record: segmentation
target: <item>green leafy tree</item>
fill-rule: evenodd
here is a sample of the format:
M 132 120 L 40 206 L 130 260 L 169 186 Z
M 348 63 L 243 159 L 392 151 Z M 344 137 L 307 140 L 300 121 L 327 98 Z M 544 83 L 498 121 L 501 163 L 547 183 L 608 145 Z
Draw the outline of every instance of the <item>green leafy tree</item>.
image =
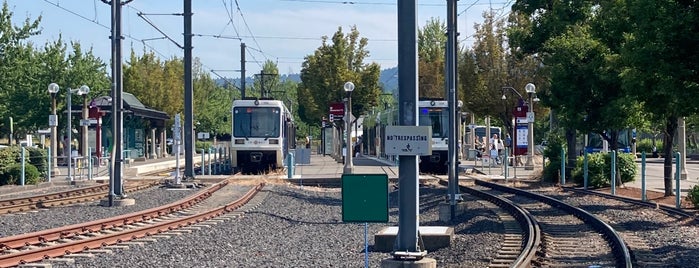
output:
M 615 2 L 621 6 L 616 8 L 628 11 L 628 22 L 632 22 L 632 27 L 626 28 L 625 41 L 621 55 L 625 68 L 621 75 L 626 90 L 645 104 L 645 109 L 658 119 L 663 121 L 664 128 L 663 153 L 665 157 L 664 167 L 664 184 L 665 196 L 672 196 L 672 157 L 673 139 L 677 131 L 678 118 L 696 114 L 698 107 L 696 103 L 699 99 L 699 74 L 696 64 L 699 60 L 699 56 L 696 52 L 699 48 L 699 5 L 694 1 L 667 0 L 663 1 L 643 0 Z M 623 26 L 625 21 L 616 21 L 618 28 Z
M 431 18 L 422 29 L 418 29 L 418 63 L 419 79 L 418 84 L 419 88 L 418 92 L 420 98 L 439 98 L 446 99 L 445 92 L 445 47 L 447 42 L 446 29 L 445 23 L 436 18 Z
M 368 39 L 359 37 L 359 32 L 354 26 L 346 36 L 340 26 L 337 31 L 330 39 L 326 36 L 322 37 L 322 45 L 311 55 L 306 56 L 301 71 L 301 83 L 298 90 L 299 114 L 305 122 L 314 125 L 320 125 L 322 118 L 328 114 L 330 102 L 341 102 L 345 94 L 343 86 L 346 82 L 351 81 L 356 85 L 352 95 L 352 110 L 355 116 L 368 113 L 377 103 L 380 92 L 380 88 L 378 80 L 380 71 L 379 65 L 375 63 L 365 64 L 364 59 L 370 54 L 366 49 Z
M 210 132 L 213 135 L 226 134 L 230 134 L 231 130 L 230 125 L 230 112 L 232 101 L 232 95 L 230 90 L 217 85 L 208 73 L 203 70 L 201 62 L 196 58 L 193 65 L 194 108 L 194 114 L 195 120 L 200 123 L 197 126 L 198 131 Z

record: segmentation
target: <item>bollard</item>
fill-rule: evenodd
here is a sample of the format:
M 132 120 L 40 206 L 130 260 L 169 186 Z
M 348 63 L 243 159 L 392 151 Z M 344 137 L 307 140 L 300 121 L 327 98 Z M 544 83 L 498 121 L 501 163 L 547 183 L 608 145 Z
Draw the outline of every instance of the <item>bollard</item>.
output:
M 588 155 L 587 150 L 584 150 L 584 165 L 583 169 L 584 173 L 583 175 L 584 179 L 584 190 L 587 190 L 588 188 Z
M 641 156 L 642 154 L 641 165 L 641 183 L 642 197 L 642 201 L 647 201 L 646 190 L 646 180 L 645 176 L 646 164 L 646 158 L 645 151 L 642 151 Z
M 211 148 L 209 148 L 208 153 L 208 175 L 212 175 L 211 162 L 212 161 L 211 156 Z
M 616 194 L 616 152 L 617 151 L 613 150 L 611 152 L 611 194 L 614 195 Z
M 91 155 L 92 155 L 91 149 L 92 148 L 88 147 L 88 155 L 86 156 L 88 160 L 88 180 L 92 180 L 93 174 L 93 169 L 92 171 L 93 165 L 93 163 Z
M 294 174 L 294 169 L 293 171 L 294 164 L 293 166 L 294 161 L 294 157 L 293 153 L 289 152 L 287 156 L 287 177 L 288 179 L 292 179 Z
M 22 147 L 21 150 L 21 185 L 24 186 L 25 184 L 25 147 Z
M 205 152 L 203 148 L 201 151 L 201 174 L 202 176 L 205 175 Z
M 504 161 L 504 172 L 503 172 L 506 184 L 508 181 L 508 149 L 506 146 L 505 150 Z
M 47 182 L 51 182 L 52 163 L 51 160 L 51 146 L 49 146 L 48 149 L 48 153 L 47 157 L 48 161 L 47 160 L 48 165 L 47 170 Z
M 676 186 L 676 207 L 678 210 L 681 206 L 680 199 L 681 192 L 680 183 L 681 163 L 681 153 L 676 151 L 675 155 L 676 161 L 676 170 L 675 174 Z
M 561 185 L 565 185 L 566 181 L 565 162 L 565 150 L 563 147 L 561 150 L 561 160 L 560 158 L 561 164 L 561 169 L 560 173 L 561 177 Z

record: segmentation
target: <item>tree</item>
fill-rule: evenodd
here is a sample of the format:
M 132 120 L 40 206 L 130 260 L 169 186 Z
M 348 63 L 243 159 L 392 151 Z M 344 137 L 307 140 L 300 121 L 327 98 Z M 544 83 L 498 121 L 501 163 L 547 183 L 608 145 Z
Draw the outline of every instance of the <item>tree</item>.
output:
M 655 117 L 664 121 L 664 134 L 663 153 L 665 157 L 664 168 L 665 197 L 672 195 L 672 156 L 673 139 L 676 133 L 678 118 L 696 114 L 698 107 L 696 103 L 699 99 L 699 73 L 696 66 L 699 56 L 696 52 L 699 48 L 699 4 L 693 1 L 665 0 L 661 1 L 647 0 L 612 2 L 623 6 L 609 6 L 628 11 L 628 21 L 634 24 L 626 30 L 625 41 L 620 55 L 625 67 L 621 75 L 626 90 L 645 104 L 644 108 Z M 626 21 L 616 21 L 619 28 Z
M 446 99 L 445 92 L 445 47 L 447 42 L 446 29 L 445 23 L 436 18 L 431 18 L 422 29 L 418 30 L 418 60 L 419 79 L 418 83 L 419 87 L 418 93 L 420 98 L 426 98 L 424 97 Z
M 204 72 L 202 65 L 198 58 L 194 58 L 193 67 L 194 108 L 194 118 L 199 124 L 197 125 L 198 131 L 210 132 L 214 135 L 226 134 L 230 134 L 231 128 L 230 112 L 233 96 L 230 91 L 216 84 L 216 83 L 207 72 Z
M 356 27 L 352 27 L 351 32 L 346 35 L 342 32 L 342 28 L 338 26 L 338 30 L 330 40 L 327 36 L 323 36 L 321 46 L 311 55 L 306 56 L 302 65 L 301 76 L 302 81 L 298 89 L 298 100 L 301 119 L 310 124 L 319 126 L 323 116 L 327 116 L 329 109 L 329 104 L 333 102 L 341 102 L 345 94 L 343 86 L 346 82 L 351 81 L 355 83 L 355 89 L 352 94 L 352 110 L 355 115 L 365 114 L 376 104 L 380 93 L 380 88 L 378 80 L 380 71 L 379 65 L 375 63 L 365 64 L 363 59 L 370 54 L 365 48 L 368 42 L 367 38 L 359 38 L 359 33 Z

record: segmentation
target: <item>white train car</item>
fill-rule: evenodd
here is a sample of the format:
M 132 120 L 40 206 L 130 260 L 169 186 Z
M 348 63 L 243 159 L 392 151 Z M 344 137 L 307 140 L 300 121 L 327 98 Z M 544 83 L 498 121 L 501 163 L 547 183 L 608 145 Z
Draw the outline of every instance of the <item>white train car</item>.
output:
M 231 161 L 233 169 L 244 173 L 257 173 L 282 168 L 286 164 L 284 160 L 291 149 L 295 148 L 295 127 L 292 115 L 281 100 L 259 99 L 246 99 L 244 100 L 234 100 L 232 108 L 232 124 Z
M 426 173 L 447 174 L 448 151 L 449 119 L 449 114 L 448 101 L 442 100 L 419 100 L 419 120 L 418 125 L 423 126 L 432 126 L 432 154 L 427 156 L 420 156 L 420 162 L 419 166 L 420 172 Z

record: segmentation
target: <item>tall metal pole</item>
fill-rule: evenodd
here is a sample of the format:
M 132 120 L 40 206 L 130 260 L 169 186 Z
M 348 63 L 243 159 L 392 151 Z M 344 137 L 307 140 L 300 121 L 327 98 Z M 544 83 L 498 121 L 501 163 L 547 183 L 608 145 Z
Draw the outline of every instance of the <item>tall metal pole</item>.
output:
M 418 109 L 417 104 L 418 97 L 417 32 L 417 0 L 402 0 L 397 2 L 398 18 L 398 63 L 399 69 L 398 73 L 399 91 L 399 125 L 412 126 L 417 126 Z M 419 237 L 418 170 L 418 159 L 416 155 L 403 156 L 399 157 L 399 227 L 393 254 L 394 258 L 421 258 L 426 255 L 425 251 L 418 246 Z
M 528 146 L 527 158 L 525 166 L 525 170 L 533 170 L 534 168 L 533 162 L 534 150 L 534 120 L 528 115 L 533 114 L 534 110 L 533 102 L 531 93 L 529 93 L 528 108 L 527 117 L 528 131 L 527 140 Z
M 87 161 L 90 157 L 88 150 L 89 146 L 88 141 L 88 126 L 87 122 L 88 118 L 87 95 L 88 94 L 83 94 L 82 97 L 83 98 L 82 117 L 83 121 L 81 122 L 82 128 L 81 140 L 82 148 L 82 154 L 85 160 Z
M 458 127 L 456 123 L 457 102 L 456 97 L 456 59 L 455 55 L 456 47 L 456 8 L 457 0 L 447 0 L 447 44 L 446 51 L 447 55 L 446 60 L 446 81 L 449 111 L 448 120 L 449 120 L 448 147 L 448 171 L 449 187 L 448 187 L 450 206 L 450 219 L 455 219 L 455 209 L 458 191 L 457 178 L 458 163 L 457 162 L 457 139 L 456 131 Z
M 191 0 L 184 0 L 184 98 L 185 132 L 184 136 L 185 144 L 185 172 L 184 177 L 187 179 L 194 179 L 194 174 L 193 155 L 194 151 L 193 120 L 193 97 L 192 74 L 192 17 Z
M 245 99 L 246 93 L 246 74 L 245 61 L 246 63 L 245 57 L 246 53 L 245 52 L 246 47 L 245 43 L 241 43 L 241 93 L 242 99 Z
M 121 25 L 121 0 L 112 0 L 115 24 L 115 32 L 112 38 L 114 53 L 113 64 L 114 68 L 113 73 L 114 84 L 115 88 L 112 105 L 114 122 L 113 128 L 114 138 L 114 149 L 112 152 L 114 159 L 113 171 L 114 177 L 113 189 L 116 196 L 124 197 L 123 184 L 123 157 L 122 153 L 124 149 L 123 146 L 123 83 L 122 60 L 122 51 L 121 42 L 122 38 Z
M 49 157 L 51 158 L 52 164 L 51 162 L 51 166 L 55 171 L 57 167 L 57 140 L 58 142 L 57 133 L 57 126 L 54 124 L 52 124 L 51 129 L 51 143 L 50 150 L 51 152 Z M 56 112 L 56 94 L 58 93 L 51 93 L 50 92 L 52 101 L 51 106 L 51 113 L 55 119 L 56 117 L 57 119 Z M 50 178 L 51 174 L 49 174 Z
M 72 93 L 71 88 L 67 88 L 66 98 L 67 108 L 67 129 L 66 127 L 67 135 L 67 144 L 64 145 L 68 147 L 68 152 L 67 165 L 68 169 L 67 180 L 73 182 L 72 169 L 71 167 L 72 163 L 72 135 L 71 117 L 72 115 L 72 105 L 71 101 Z
M 351 91 L 347 91 L 346 94 L 345 122 L 346 140 L 346 146 L 345 153 L 346 151 L 345 163 L 343 171 L 344 174 L 353 174 L 353 161 L 352 163 L 353 155 L 351 133 L 352 132 L 351 125 L 352 120 L 350 118 L 352 114 L 351 111 Z

